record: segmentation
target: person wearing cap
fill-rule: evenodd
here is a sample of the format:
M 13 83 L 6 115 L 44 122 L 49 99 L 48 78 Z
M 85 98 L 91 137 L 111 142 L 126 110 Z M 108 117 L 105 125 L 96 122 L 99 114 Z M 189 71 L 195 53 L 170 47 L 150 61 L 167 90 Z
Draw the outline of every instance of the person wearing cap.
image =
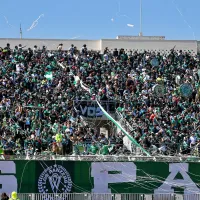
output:
M 18 197 L 17 192 L 13 191 L 11 195 L 11 198 L 8 200 L 20 200 Z

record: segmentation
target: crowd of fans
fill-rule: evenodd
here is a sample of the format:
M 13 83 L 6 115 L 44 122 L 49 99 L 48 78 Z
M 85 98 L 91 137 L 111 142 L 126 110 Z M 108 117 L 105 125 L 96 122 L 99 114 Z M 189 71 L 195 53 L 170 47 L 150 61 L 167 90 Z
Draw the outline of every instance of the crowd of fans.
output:
M 124 153 L 122 134 L 112 134 L 107 137 L 103 134 L 98 135 L 95 129 L 83 124 L 79 113 L 74 107 L 73 101 L 93 100 L 97 98 L 101 101 L 107 101 L 111 100 L 116 102 L 116 110 L 122 114 L 124 118 L 134 130 L 130 133 L 140 145 L 152 154 L 193 154 L 198 155 L 200 145 L 200 128 L 199 120 L 200 116 L 199 99 L 199 57 L 189 52 L 178 51 L 174 48 L 168 53 L 142 51 L 144 52 L 120 49 L 110 50 L 106 48 L 103 53 L 88 50 L 86 44 L 79 50 L 73 45 L 67 50 L 63 50 L 63 44 L 59 45 L 56 51 L 50 51 L 44 46 L 41 50 L 36 46 L 31 49 L 20 45 L 12 49 L 8 43 L 5 48 L 0 48 L 0 137 L 1 153 L 16 154 L 37 154 L 51 152 L 55 154 L 81 154 L 88 155 L 103 154 L 101 155 Z M 180 93 L 180 86 L 185 83 L 189 84 L 192 88 L 191 95 L 185 96 Z M 80 81 L 75 80 L 76 75 L 89 88 L 90 93 L 83 90 L 80 86 Z M 162 86 L 164 92 L 156 93 L 153 89 L 156 84 Z

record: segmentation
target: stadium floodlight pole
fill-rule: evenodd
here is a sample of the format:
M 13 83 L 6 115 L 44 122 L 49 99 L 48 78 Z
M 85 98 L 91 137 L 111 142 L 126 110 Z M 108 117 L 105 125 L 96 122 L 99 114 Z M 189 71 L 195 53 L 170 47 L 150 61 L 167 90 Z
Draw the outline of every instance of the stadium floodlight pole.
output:
M 142 0 L 140 0 L 140 31 L 139 36 L 143 36 L 142 29 Z

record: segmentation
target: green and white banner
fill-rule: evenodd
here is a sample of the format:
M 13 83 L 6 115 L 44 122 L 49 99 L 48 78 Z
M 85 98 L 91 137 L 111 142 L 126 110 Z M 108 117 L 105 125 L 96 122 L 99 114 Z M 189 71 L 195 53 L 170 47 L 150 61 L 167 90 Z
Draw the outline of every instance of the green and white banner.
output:
M 4 192 L 9 193 L 16 191 L 19 193 L 89 193 L 131 193 L 154 194 L 178 193 L 189 194 L 193 194 L 200 193 L 199 185 L 200 183 L 200 163 L 175 163 L 153 162 L 97 162 L 75 161 L 37 161 L 31 160 L 27 161 L 0 161 L 0 169 L 1 173 L 0 178 L 0 185 L 1 183 L 0 193 Z

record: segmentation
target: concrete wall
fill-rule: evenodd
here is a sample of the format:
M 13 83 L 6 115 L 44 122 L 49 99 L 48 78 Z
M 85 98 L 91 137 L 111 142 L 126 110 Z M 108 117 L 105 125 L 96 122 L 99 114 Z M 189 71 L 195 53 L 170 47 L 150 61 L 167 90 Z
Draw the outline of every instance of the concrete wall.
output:
M 197 52 L 200 53 L 200 41 L 198 41 L 197 44 Z
M 100 50 L 101 47 L 100 46 L 101 41 L 99 40 L 66 40 L 48 39 L 1 39 L 0 37 L 0 47 L 5 47 L 7 43 L 10 43 L 11 47 L 13 48 L 18 45 L 21 44 L 24 46 L 26 46 L 32 48 L 36 45 L 41 48 L 43 47 L 41 46 L 47 46 L 48 50 L 53 50 L 57 49 L 57 46 L 61 43 L 63 44 L 63 48 L 64 50 L 68 50 L 70 48 L 71 44 L 74 44 L 79 50 L 85 44 L 87 45 L 89 49 L 98 50 Z
M 119 48 L 123 47 L 123 48 L 128 50 L 131 49 L 138 50 L 136 49 L 144 51 L 143 50 L 160 51 L 168 51 L 174 47 L 175 46 L 176 46 L 175 49 L 178 50 L 192 51 L 195 53 L 197 53 L 197 41 L 187 41 L 180 40 L 182 41 L 174 40 L 164 40 L 156 41 L 148 40 L 150 41 L 145 40 L 135 41 L 137 40 L 130 41 L 132 40 L 112 40 L 104 39 L 103 41 L 102 39 L 101 49 L 103 49 L 106 47 L 108 47 L 110 49 Z
M 10 43 L 12 48 L 17 45 L 21 44 L 28 47 L 33 48 L 34 45 L 37 45 L 38 47 L 47 46 L 48 50 L 53 50 L 57 48 L 57 46 L 61 43 L 63 43 L 63 47 L 66 51 L 73 43 L 79 49 L 81 49 L 82 45 L 85 44 L 88 46 L 88 49 L 98 50 L 102 52 L 106 46 L 110 49 L 118 48 L 120 48 L 136 50 L 136 49 L 141 50 L 162 51 L 166 51 L 166 52 L 173 48 L 175 46 L 176 46 L 175 50 L 193 51 L 191 52 L 197 53 L 197 41 L 191 40 L 158 40 L 153 41 L 151 40 L 129 40 L 113 39 L 91 40 L 68 40 L 46 39 L 21 39 L 23 40 L 17 39 L 0 39 L 0 47 L 5 47 L 7 43 Z

